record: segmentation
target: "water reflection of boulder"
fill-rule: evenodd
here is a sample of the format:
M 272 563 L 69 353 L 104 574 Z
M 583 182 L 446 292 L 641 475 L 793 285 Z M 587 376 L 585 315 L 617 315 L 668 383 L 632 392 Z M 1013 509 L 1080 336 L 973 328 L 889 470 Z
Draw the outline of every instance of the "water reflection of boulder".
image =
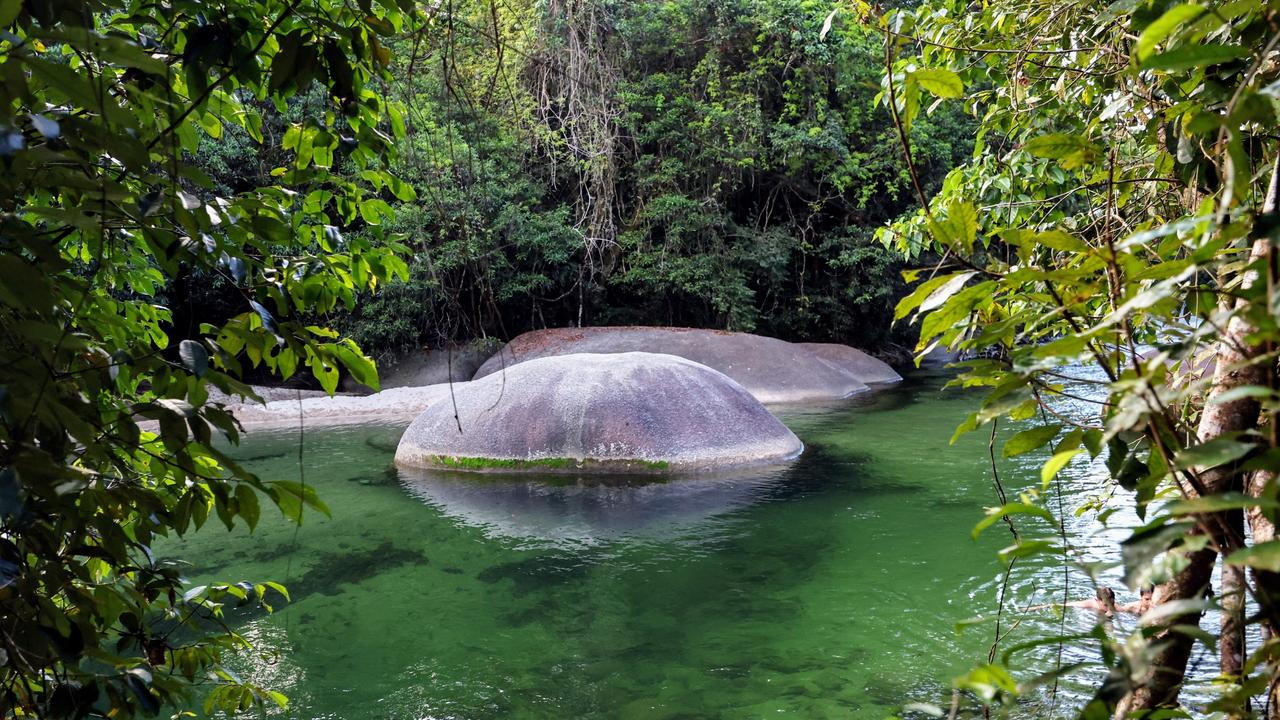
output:
M 695 543 L 716 538 L 717 520 L 727 514 L 769 498 L 772 490 L 784 481 L 789 472 L 783 467 L 741 469 L 731 474 L 664 479 L 647 476 L 579 476 L 477 475 L 472 473 L 400 468 L 400 478 L 409 492 L 463 524 L 482 529 L 487 536 L 527 540 L 539 546 L 592 546 L 624 538 L 685 539 Z

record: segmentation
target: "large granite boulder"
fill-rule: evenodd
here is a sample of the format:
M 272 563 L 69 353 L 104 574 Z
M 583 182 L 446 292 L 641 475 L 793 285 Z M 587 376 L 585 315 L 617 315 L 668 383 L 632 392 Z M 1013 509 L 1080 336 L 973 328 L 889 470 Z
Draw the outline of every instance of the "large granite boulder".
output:
M 813 353 L 819 358 L 852 375 L 868 385 L 874 384 L 899 382 L 903 379 L 891 366 L 859 349 L 847 345 L 831 343 L 796 343 L 801 347 Z
M 405 467 L 509 471 L 657 472 L 706 470 L 783 461 L 799 454 L 803 446 L 796 436 L 735 381 L 708 367 L 675 356 L 636 352 L 613 354 L 575 354 L 534 359 L 455 388 L 454 402 L 429 406 L 404 432 L 396 454 L 396 463 Z
M 579 353 L 618 353 L 638 351 L 679 356 L 720 371 L 740 384 L 757 399 L 766 403 L 806 402 L 836 399 L 867 390 L 866 384 L 855 377 L 821 360 L 804 348 L 782 340 L 752 334 L 700 329 L 632 326 L 549 329 L 525 333 L 515 338 L 480 367 L 475 376 L 479 379 L 536 358 Z

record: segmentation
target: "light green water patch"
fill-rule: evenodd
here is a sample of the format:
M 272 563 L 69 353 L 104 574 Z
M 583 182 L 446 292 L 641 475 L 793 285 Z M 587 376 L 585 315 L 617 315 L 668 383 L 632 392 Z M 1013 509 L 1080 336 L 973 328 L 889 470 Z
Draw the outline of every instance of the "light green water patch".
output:
M 291 696 L 293 718 L 715 718 L 802 717 L 881 718 L 913 700 L 944 701 L 953 676 L 986 654 L 989 635 L 954 632 L 956 622 L 995 608 L 997 566 L 990 561 L 1002 538 L 970 542 L 968 533 L 992 494 L 980 438 L 953 448 L 946 443 L 972 401 L 938 395 L 939 380 L 924 377 L 824 408 L 784 410 L 784 420 L 806 444 L 806 454 L 787 466 L 659 483 L 637 478 L 479 479 L 471 473 L 402 472 L 390 468 L 397 428 L 308 430 L 302 470 L 334 513 L 332 520 L 312 513 L 299 531 L 277 518 L 265 519 L 255 534 L 209 530 L 165 551 L 192 560 L 191 581 L 276 579 L 289 585 L 295 602 L 273 614 L 246 617 L 242 627 L 262 652 L 238 659 L 238 670 Z M 266 479 L 299 480 L 297 433 L 254 435 L 238 452 Z

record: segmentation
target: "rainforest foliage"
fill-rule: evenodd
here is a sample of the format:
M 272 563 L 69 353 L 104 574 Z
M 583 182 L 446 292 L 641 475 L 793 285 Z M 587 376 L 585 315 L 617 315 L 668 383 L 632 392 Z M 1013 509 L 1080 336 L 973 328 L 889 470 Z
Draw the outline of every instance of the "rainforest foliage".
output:
M 342 370 L 376 385 L 376 370 L 354 344 L 313 321 L 394 277 L 408 277 L 399 248 L 370 231 L 347 233 L 357 218 L 390 214 L 380 190 L 412 194 L 388 169 L 397 141 L 396 109 L 373 87 L 390 65 L 386 41 L 405 30 L 405 7 L 301 0 L 207 3 L 0 1 L 0 455 L 0 717 L 128 717 L 181 709 L 198 686 L 207 712 L 286 702 L 280 694 L 236 677 L 221 667 L 222 653 L 248 645 L 223 622 L 227 605 L 284 602 L 286 589 L 267 578 L 190 588 L 181 563 L 156 557 L 152 541 L 216 524 L 255 526 L 263 497 L 294 521 L 325 506 L 300 480 L 258 478 L 228 458 L 215 438 L 237 439 L 238 426 L 223 404 L 228 395 L 250 393 L 238 379 L 248 367 L 266 367 L 283 379 L 302 373 L 332 391 Z M 281 148 L 266 179 L 220 187 L 196 163 L 201 144 L 232 134 Z M 226 289 L 228 312 L 181 325 L 171 298 L 180 287 L 214 279 Z M 290 114 L 303 97 L 313 99 L 306 113 Z
M 406 107 L 404 145 L 395 171 L 417 190 L 408 202 L 389 197 L 395 217 L 385 228 L 401 234 L 410 249 L 410 280 L 363 302 L 338 322 L 371 353 L 401 352 L 421 344 L 491 335 L 507 337 L 531 328 L 579 324 L 669 324 L 751 330 L 794 339 L 830 339 L 874 345 L 888 340 L 892 305 L 905 291 L 897 271 L 902 259 L 873 239 L 875 229 L 916 203 L 889 115 L 874 107 L 884 47 L 877 30 L 847 22 L 821 32 L 830 4 L 811 0 L 619 3 L 605 0 L 557 0 L 543 4 L 456 0 L 433 7 L 425 30 L 393 45 L 393 77 L 383 89 Z M 917 169 L 928 192 L 972 150 L 972 126 L 961 111 L 947 107 L 919 120 L 911 134 Z M 232 135 L 201 145 L 204 168 L 228 188 L 262 182 L 275 163 L 263 160 L 256 144 Z
M 1193 645 L 1203 645 L 1218 658 L 1217 678 L 1199 686 L 1195 712 L 1280 717 L 1280 544 L 1276 538 L 1277 502 L 1280 319 L 1277 100 L 1280 96 L 1280 3 L 1255 0 L 1200 2 L 938 1 L 858 19 L 880 23 L 892 63 L 881 98 L 907 133 L 930 98 L 964 107 L 979 122 L 975 159 L 950 173 L 925 208 L 885 229 L 880 236 L 909 257 L 931 258 L 896 315 L 919 321 L 921 353 L 937 345 L 978 354 L 954 384 L 987 389 L 986 398 L 958 433 L 982 430 L 989 434 L 998 501 L 975 531 L 1005 527 L 1012 543 L 999 554 L 1006 570 L 989 661 L 958 680 L 955 703 L 1012 708 L 1042 699 L 1046 713 L 1080 711 L 1085 718 L 1179 716 Z M 1154 585 L 1154 605 L 1130 637 L 1118 637 L 1103 623 L 1087 637 L 1006 638 L 1017 622 L 1012 593 L 1024 565 L 1048 562 L 1077 564 L 1095 577 L 1120 564 L 1130 589 Z M 1111 563 L 1089 562 L 1067 513 L 1094 514 L 1102 522 L 1129 508 L 1143 523 L 1110 551 Z M 1004 457 L 1043 452 L 1041 483 L 1016 490 L 1000 485 L 996 459 L 1002 421 L 1017 430 L 1001 445 Z M 1064 509 L 1055 486 L 1071 463 L 1093 468 L 1105 485 L 1093 506 Z M 1093 700 L 1081 709 L 1054 710 L 1059 682 L 1074 676 L 1098 679 Z M 1043 643 L 1069 647 L 1056 667 L 1027 667 L 1023 651 Z
M 1012 542 L 1001 554 L 1008 588 L 1022 563 L 1085 563 L 1054 492 L 1069 464 L 1098 458 L 1109 488 L 1091 508 L 1104 523 L 1122 503 L 1144 521 L 1114 552 L 1130 586 L 1155 585 L 1155 607 L 1132 636 L 1037 638 L 1008 647 L 1009 608 L 1000 607 L 988 661 L 956 681 L 952 714 L 1057 702 L 1057 682 L 1083 672 L 1102 679 L 1084 717 L 1174 714 L 1194 642 L 1213 646 L 1220 663 L 1208 710 L 1280 717 L 1280 521 L 1277 352 L 1277 100 L 1280 96 L 1280 8 L 1275 1 L 935 0 L 885 8 L 804 0 L 546 0 L 542 2 L 265 0 L 141 1 L 0 0 L 0 688 L 4 717 L 128 716 L 187 706 L 197 688 L 211 712 L 286 700 L 223 669 L 223 653 L 246 645 L 222 620 L 227 603 L 278 603 L 287 590 L 264 579 L 187 588 L 178 564 L 154 557 L 152 540 L 218 522 L 254 526 L 264 497 L 295 521 L 325 507 L 304 482 L 257 479 L 220 451 L 214 436 L 238 437 L 221 394 L 247 393 L 247 373 L 302 376 L 331 391 L 343 372 L 376 386 L 372 355 L 543 326 L 632 322 L 708 326 L 870 344 L 888 339 L 893 315 L 925 352 L 937 346 L 976 354 L 956 384 L 990 391 L 960 432 L 989 431 L 998 501 L 975 530 L 1006 526 Z M 1041 484 L 1011 492 L 998 482 L 996 449 L 1006 456 L 1045 453 Z M 1063 658 L 1093 658 L 1046 668 L 1023 665 L 1021 650 L 1049 642 L 1075 646 Z M 1063 397 L 1098 406 L 1088 417 L 1062 412 Z
M 267 577 L 188 588 L 179 562 L 156 557 L 152 541 L 217 523 L 254 527 L 264 497 L 295 522 L 325 506 L 303 480 L 256 478 L 222 452 L 239 434 L 227 397 L 248 394 L 247 377 L 302 378 L 332 392 L 343 373 L 376 388 L 375 367 L 355 339 L 377 352 L 552 324 L 626 322 L 693 324 L 864 341 L 884 339 L 893 299 L 901 295 L 896 252 L 873 241 L 874 228 L 912 206 L 908 176 L 888 115 L 873 108 L 882 46 L 876 33 L 848 23 L 822 28 L 830 9 L 816 2 L 522 3 L 292 0 L 173 1 L 0 0 L 0 499 L 0 716 L 49 718 L 148 715 L 201 703 L 206 713 L 287 701 L 223 669 L 222 656 L 247 645 L 223 619 L 228 604 L 283 602 L 288 590 Z M 943 110 L 914 126 L 917 169 L 930 189 L 968 148 L 963 113 Z

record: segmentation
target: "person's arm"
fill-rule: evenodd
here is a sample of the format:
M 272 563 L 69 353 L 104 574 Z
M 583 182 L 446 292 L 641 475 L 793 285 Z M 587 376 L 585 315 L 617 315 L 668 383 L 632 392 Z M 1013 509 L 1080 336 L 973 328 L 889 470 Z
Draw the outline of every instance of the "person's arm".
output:
M 1053 608 L 1061 608 L 1070 607 L 1099 609 L 1098 601 L 1092 599 L 1075 601 L 1041 604 L 1030 606 L 1023 610 L 1028 611 L 1039 610 Z

